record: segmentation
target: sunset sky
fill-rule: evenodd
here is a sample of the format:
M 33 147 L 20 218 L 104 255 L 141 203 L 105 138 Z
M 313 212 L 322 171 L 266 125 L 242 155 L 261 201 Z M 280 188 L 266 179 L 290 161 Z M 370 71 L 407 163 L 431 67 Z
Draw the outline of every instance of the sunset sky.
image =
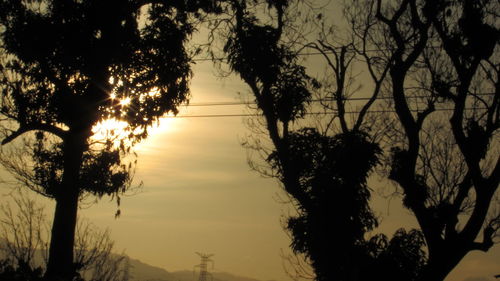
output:
M 283 281 L 290 280 L 284 272 L 281 253 L 289 253 L 289 238 L 281 228 L 280 219 L 291 211 L 288 205 L 282 203 L 283 195 L 276 180 L 263 178 L 249 168 L 245 149 L 239 143 L 249 133 L 241 117 L 197 118 L 171 118 L 163 120 L 158 129 L 153 130 L 151 136 L 136 147 L 140 159 L 135 181 L 143 181 L 144 186 L 138 193 L 122 198 L 121 218 L 115 219 L 116 204 L 105 197 L 97 203 L 80 210 L 80 216 L 87 218 L 100 228 L 109 228 L 117 251 L 123 251 L 132 258 L 172 271 L 179 270 L 191 270 L 200 261 L 195 252 L 214 253 L 215 271 L 223 271 L 258 279 Z M 248 95 L 246 87 L 236 77 L 220 79 L 215 76 L 211 63 L 203 62 L 195 65 L 192 86 L 192 104 L 240 101 L 239 94 Z M 494 247 L 488 254 L 478 253 L 470 254 L 452 273 L 446 281 L 478 281 L 493 280 L 493 275 L 500 273 L 500 247 Z M 380 230 L 392 234 L 399 227 L 413 225 L 414 220 L 406 210 L 401 209 L 398 200 L 384 200 L 375 194 L 374 207 L 382 222 Z M 181 110 L 180 115 L 223 114 L 236 114 L 246 112 L 243 106 L 217 106 L 203 107 L 193 106 Z M 375 190 L 388 185 L 374 176 L 371 182 Z M 49 202 L 47 210 L 50 215 L 53 207 Z M 3 194 L 9 190 L 4 187 Z
M 115 219 L 116 203 L 106 196 L 94 204 L 84 206 L 79 212 L 80 216 L 87 219 L 102 229 L 108 228 L 115 243 L 115 250 L 154 266 L 161 267 L 168 271 L 190 270 L 201 261 L 195 252 L 214 254 L 215 267 L 213 271 L 220 271 L 263 280 L 290 281 L 284 269 L 282 255 L 290 254 L 290 240 L 281 225 L 283 218 L 292 212 L 291 206 L 285 203 L 285 196 L 276 180 L 262 177 L 247 165 L 247 152 L 240 143 L 250 133 L 244 123 L 245 117 L 199 117 L 204 115 L 247 114 L 245 106 L 195 106 L 202 104 L 223 102 L 238 102 L 250 96 L 247 87 L 236 77 L 218 78 L 211 62 L 199 61 L 193 68 L 194 77 L 191 83 L 191 106 L 181 108 L 178 118 L 163 118 L 159 127 L 151 130 L 150 136 L 135 147 L 139 157 L 135 182 L 143 182 L 143 188 L 122 198 L 120 218 Z M 394 188 L 387 182 L 374 175 L 370 181 L 374 198 L 372 205 L 381 221 L 381 226 L 374 234 L 382 232 L 392 235 L 397 228 L 415 226 L 415 220 L 397 199 L 384 199 L 376 193 L 382 189 Z M 445 281 L 494 281 L 493 275 L 500 274 L 500 246 L 495 246 L 488 253 L 476 252 L 469 254 Z M 9 197 L 5 195 L 12 189 L 7 185 L 0 185 L 0 203 L 4 203 Z M 48 216 L 52 216 L 54 204 L 47 200 L 41 200 L 46 206 Z

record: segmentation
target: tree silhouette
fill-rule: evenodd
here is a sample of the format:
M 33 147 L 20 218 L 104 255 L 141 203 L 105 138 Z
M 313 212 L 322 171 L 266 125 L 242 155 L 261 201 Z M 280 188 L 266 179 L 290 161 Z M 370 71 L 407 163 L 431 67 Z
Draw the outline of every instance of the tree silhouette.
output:
M 362 232 L 375 228 L 376 222 L 366 206 L 369 192 L 345 194 L 345 198 L 358 199 L 356 212 L 344 207 L 346 217 L 356 214 L 363 223 L 350 221 L 352 228 L 345 227 L 354 237 L 347 237 L 345 246 L 367 266 L 376 265 L 366 272 L 394 280 L 443 280 L 468 252 L 475 250 L 486 251 L 493 246 L 499 227 L 499 212 L 492 207 L 500 178 L 500 162 L 496 145 L 499 124 L 498 63 L 497 53 L 498 33 L 498 1 L 446 1 L 406 0 L 389 2 L 371 0 L 351 2 L 346 9 L 352 38 L 339 44 L 330 44 L 324 32 L 316 42 L 308 44 L 322 54 L 332 72 L 333 85 L 329 101 L 320 100 L 327 109 L 335 110 L 324 131 L 301 126 L 310 104 L 314 83 L 298 61 L 296 39 L 286 27 L 294 17 L 287 14 L 294 1 L 267 1 L 269 12 L 264 16 L 250 11 L 252 5 L 259 5 L 258 1 L 232 1 L 236 22 L 225 48 L 231 68 L 249 85 L 263 118 L 262 126 L 273 148 L 265 148 L 261 139 L 245 145 L 258 151 L 267 161 L 268 167 L 252 166 L 265 174 L 279 178 L 298 210 L 298 216 L 289 219 L 287 226 L 291 232 L 295 251 L 307 255 L 313 265 L 318 280 L 358 280 L 360 268 L 349 268 L 349 259 L 338 258 L 336 276 L 322 264 L 326 259 L 335 260 L 332 253 L 342 255 L 342 251 L 329 251 L 327 237 L 335 237 L 336 233 L 327 235 L 328 219 L 333 217 L 326 208 L 314 213 L 314 202 L 326 206 L 340 199 L 321 191 L 333 186 L 342 186 L 344 178 L 349 182 L 349 174 L 339 174 L 343 169 L 327 170 L 336 165 L 334 159 L 342 159 L 341 139 L 345 138 L 366 148 L 373 144 L 369 139 L 384 136 L 382 145 L 390 147 L 389 177 L 403 189 L 403 204 L 414 213 L 422 232 L 399 230 L 391 240 L 382 235 L 364 242 Z M 346 116 L 348 69 L 355 56 L 361 57 L 373 82 L 374 90 L 351 123 Z M 368 110 L 377 99 L 381 90 L 391 98 L 388 105 L 393 106 L 398 120 L 384 116 L 384 129 L 375 133 L 365 121 Z M 378 157 L 378 149 L 366 149 L 360 162 L 369 166 L 356 166 L 358 183 L 350 182 L 354 190 L 363 191 L 366 187 L 366 177 Z M 324 134 L 332 124 L 338 124 L 336 133 Z M 483 241 L 476 241 L 479 235 L 483 236 Z M 325 228 L 315 231 L 319 224 Z M 336 176 L 329 179 L 324 173 Z M 344 145 L 345 152 L 352 147 Z M 384 275 L 390 269 L 391 276 Z
M 361 274 L 359 280 L 381 279 L 390 281 L 405 280 L 413 281 L 418 279 L 422 269 L 427 263 L 426 255 L 424 251 L 425 242 L 421 232 L 414 229 L 408 232 L 403 229 L 398 229 L 389 241 L 386 235 L 380 234 L 373 237 L 366 243 L 367 251 L 368 255 L 366 261 L 360 261 L 366 264 L 365 270 Z
M 410 0 L 384 4 L 380 1 L 368 1 L 365 5 L 375 7 L 375 16 L 388 30 L 389 36 L 378 34 L 380 40 L 393 56 L 390 66 L 390 91 L 403 134 L 403 141 L 393 146 L 390 176 L 404 191 L 404 203 L 414 214 L 421 228 L 427 246 L 428 262 L 422 269 L 420 280 L 443 280 L 468 252 L 476 250 L 487 251 L 494 245 L 494 238 L 498 236 L 499 223 L 499 211 L 489 207 L 495 199 L 500 179 L 500 160 L 496 145 L 499 123 L 498 45 L 499 32 L 496 24 L 498 1 L 422 1 Z
M 112 1 L 61 1 L 57 0 L 21 1 L 1 0 L 0 5 L 1 54 L 0 61 L 2 95 L 0 112 L 3 117 L 4 136 L 2 145 L 35 131 L 33 153 L 35 179 L 43 188 L 42 192 L 54 198 L 56 202 L 46 277 L 51 280 L 70 280 L 74 274 L 73 257 L 74 234 L 79 197 L 86 193 L 98 196 L 118 194 L 128 186 L 130 168 L 122 162 L 122 156 L 130 152 L 125 141 L 118 144 L 107 141 L 100 143 L 92 139 L 94 126 L 104 120 L 111 119 L 126 122 L 129 145 L 147 136 L 147 128 L 167 112 L 176 112 L 176 107 L 187 99 L 189 94 L 188 83 L 190 76 L 190 56 L 183 45 L 194 30 L 192 14 L 197 15 L 199 10 L 212 11 L 217 8 L 214 1 L 150 1 L 146 0 Z
M 36 262 L 36 258 L 42 252 L 43 257 L 47 249 L 44 247 L 47 240 L 48 227 L 43 207 L 37 205 L 35 201 L 22 192 L 12 196 L 13 208 L 9 202 L 0 205 L 0 212 L 1 216 L 0 223 L 0 251 L 4 259 L 10 262 L 13 267 L 17 266 L 22 269 L 28 269 L 37 270 L 41 272 L 40 264 Z
M 272 23 L 263 23 L 251 10 L 251 3 L 235 1 L 231 5 L 235 12 L 236 21 L 225 47 L 231 68 L 240 75 L 250 88 L 264 119 L 263 125 L 273 147 L 268 151 L 258 144 L 254 147 L 264 154 L 268 166 L 262 173 L 278 178 L 297 209 L 297 215 L 287 219 L 286 226 L 292 237 L 292 249 L 308 258 L 314 270 L 316 280 L 362 280 L 363 272 L 373 270 L 366 277 L 372 277 L 375 269 L 379 270 L 381 266 L 369 267 L 377 260 L 382 260 L 381 255 L 372 255 L 370 249 L 375 247 L 377 253 L 383 251 L 388 255 L 395 253 L 396 246 L 409 247 L 408 244 L 394 242 L 389 249 L 385 249 L 386 245 L 375 244 L 365 240 L 365 234 L 377 227 L 377 221 L 368 204 L 370 197 L 367 181 L 369 173 L 377 163 L 381 150 L 362 129 L 366 127 L 364 116 L 378 95 L 382 81 L 388 69 L 372 69 L 373 78 L 377 85 L 372 97 L 363 108 L 354 124 L 350 124 L 346 117 L 345 106 L 346 97 L 350 94 L 347 90 L 348 68 L 354 52 L 353 46 L 342 46 L 339 52 L 323 37 L 316 43 L 310 44 L 326 58 L 334 74 L 336 90 L 328 93 L 334 107 L 338 108 L 338 115 L 333 116 L 328 124 L 339 118 L 339 129 L 320 131 L 316 128 L 297 125 L 306 115 L 312 96 L 312 90 L 318 89 L 319 84 L 306 74 L 305 67 L 299 64 L 296 48 L 302 47 L 290 44 L 282 37 L 289 22 L 284 19 L 294 18 L 286 13 L 291 3 L 280 1 L 267 1 L 273 16 Z M 407 276 L 415 277 L 415 270 L 409 266 L 396 271 Z M 422 252 L 418 250 L 414 260 L 424 261 Z M 410 260 L 404 255 L 399 255 L 401 262 Z M 330 60 L 329 53 L 333 53 L 336 59 Z M 405 248 L 399 250 L 405 253 L 411 251 Z M 387 270 L 390 263 L 382 262 Z M 407 237 L 405 232 L 397 237 Z M 415 247 L 420 249 L 421 242 Z
M 9 261 L 4 260 L 0 260 L 0 280 L 3 281 L 41 281 L 45 279 L 43 279 L 41 270 L 37 269 L 34 270 L 24 265 L 16 268 L 9 263 Z
M 293 237 L 292 247 L 296 252 L 306 254 L 310 259 L 315 270 L 317 280 L 347 279 L 354 274 L 358 274 L 363 266 L 358 259 L 365 254 L 364 235 L 376 226 L 377 222 L 368 204 L 370 196 L 366 183 L 369 172 L 377 162 L 378 146 L 370 142 L 365 135 L 358 133 L 338 134 L 332 137 L 319 135 L 314 129 L 303 129 L 290 135 L 290 159 L 294 164 L 292 170 L 296 175 L 302 192 L 294 198 L 299 202 L 299 216 L 289 218 L 287 226 Z M 281 169 L 276 164 L 273 153 L 271 165 L 274 169 Z
M 10 195 L 13 206 L 7 202 L 0 205 L 0 250 L 2 254 L 4 267 L 0 267 L 0 280 L 12 280 L 16 278 L 23 280 L 37 280 L 41 278 L 47 266 L 48 258 L 48 248 L 50 224 L 47 218 L 45 209 L 25 192 L 20 191 Z M 77 223 L 75 241 L 75 255 L 74 260 L 79 278 L 87 277 L 91 280 L 99 281 L 126 280 L 125 276 L 128 274 L 127 260 L 126 256 L 113 254 L 114 244 L 108 230 L 100 230 L 88 220 L 79 219 Z M 8 279 L 8 274 L 14 274 L 19 276 Z

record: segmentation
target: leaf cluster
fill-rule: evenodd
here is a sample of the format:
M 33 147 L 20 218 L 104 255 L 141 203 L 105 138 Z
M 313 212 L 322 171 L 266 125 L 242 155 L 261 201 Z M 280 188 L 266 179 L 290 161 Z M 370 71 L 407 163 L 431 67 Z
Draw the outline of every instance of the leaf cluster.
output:
M 259 24 L 257 17 L 246 14 L 239 19 L 238 25 L 234 27 L 224 47 L 224 52 L 228 54 L 228 59 L 231 69 L 239 74 L 245 82 L 256 87 L 252 89 L 254 93 L 261 92 L 255 96 L 259 107 L 268 109 L 267 114 L 271 114 L 284 123 L 301 118 L 305 115 L 306 107 L 311 101 L 311 89 L 320 87 L 319 82 L 307 75 L 305 67 L 297 63 L 297 56 L 286 46 L 279 42 L 281 34 L 280 28 L 264 24 Z
M 398 229 L 389 241 L 386 235 L 380 234 L 373 237 L 366 243 L 368 256 L 367 269 L 363 279 L 371 279 L 375 276 L 389 281 L 406 280 L 410 281 L 417 280 L 422 270 L 427 262 L 426 253 L 422 250 L 425 246 L 425 241 L 421 231 L 414 229 L 407 231 L 403 229 Z
M 367 185 L 367 179 L 370 172 L 378 162 L 378 155 L 382 152 L 376 143 L 371 142 L 366 134 L 359 132 L 352 132 L 330 136 L 326 136 L 319 133 L 313 128 L 303 128 L 296 132 L 291 133 L 289 139 L 289 161 L 294 164 L 288 166 L 290 174 L 296 175 L 297 187 L 300 191 L 290 191 L 298 205 L 299 215 L 288 219 L 287 228 L 293 236 L 292 248 L 295 252 L 304 254 L 311 260 L 320 281 L 321 275 L 335 267 L 337 274 L 348 274 L 346 271 L 350 264 L 351 257 L 362 254 L 365 233 L 374 229 L 378 224 L 368 204 L 370 197 L 370 192 Z M 278 155 L 275 151 L 269 158 L 270 166 L 283 176 L 282 166 Z M 329 253 L 325 248 L 337 252 L 331 257 L 325 256 Z
M 127 190 L 131 183 L 135 162 L 124 163 L 123 157 L 129 152 L 124 151 L 119 147 L 114 146 L 111 142 L 104 149 L 90 150 L 84 153 L 82 166 L 79 174 L 78 189 L 82 195 L 85 193 L 89 193 L 98 197 L 105 195 L 121 194 Z M 62 145 L 58 143 L 45 147 L 40 139 L 33 150 L 34 168 L 34 177 L 42 191 L 42 193 L 50 197 L 55 197 L 58 191 L 62 188 L 62 179 L 64 168 L 64 149 Z
M 3 96 L 2 113 L 24 124 L 47 123 L 56 126 L 90 126 L 103 119 L 114 118 L 128 122 L 132 129 L 139 127 L 143 130 L 168 111 L 176 111 L 175 107 L 189 97 L 188 81 L 191 75 L 190 68 L 191 59 L 183 45 L 196 28 L 188 15 L 190 10 L 208 9 L 208 3 L 201 4 L 196 1 L 188 9 L 184 1 L 146 5 L 149 1 L 124 1 L 22 1 L 0 1 L 0 36 L 2 40 L 2 64 Z M 119 99 L 130 98 L 130 106 L 120 106 Z M 141 138 L 147 136 L 144 132 L 135 136 Z M 115 94 L 118 99 L 109 99 L 111 93 Z M 148 95 L 153 90 L 158 94 Z

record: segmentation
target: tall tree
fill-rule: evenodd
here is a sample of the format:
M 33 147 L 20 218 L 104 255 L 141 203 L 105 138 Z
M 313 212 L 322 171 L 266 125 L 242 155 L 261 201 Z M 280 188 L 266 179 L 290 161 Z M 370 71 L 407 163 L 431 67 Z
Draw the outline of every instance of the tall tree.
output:
M 388 3 L 378 0 L 366 4 L 376 6 L 376 18 L 389 30 L 387 34 L 378 34 L 380 41 L 394 55 L 390 67 L 390 92 L 403 133 L 403 142 L 393 146 L 390 176 L 404 191 L 404 203 L 414 214 L 424 235 L 428 254 L 428 262 L 422 270 L 420 280 L 443 280 L 458 263 L 472 250 L 488 251 L 494 245 L 494 238 L 498 236 L 500 227 L 498 210 L 490 208 L 492 203 L 498 203 L 495 198 L 500 180 L 500 157 L 498 153 L 499 103 L 498 20 L 498 1 L 428 1 L 406 0 Z
M 190 76 L 190 57 L 185 47 L 188 37 L 194 30 L 191 14 L 196 14 L 201 9 L 208 11 L 216 9 L 214 1 L 170 1 L 126 0 L 96 1 L 26 0 L 19 1 L 1 0 L 0 5 L 0 75 L 2 92 L 0 113 L 5 134 L 2 144 L 6 144 L 30 132 L 37 132 L 33 156 L 35 164 L 34 174 L 46 194 L 54 198 L 56 202 L 52 231 L 48 266 L 46 276 L 50 280 L 70 280 L 74 274 L 73 251 L 75 228 L 79 197 L 86 192 L 99 196 L 122 192 L 129 178 L 127 168 L 120 157 L 128 151 L 124 144 L 118 145 L 108 142 L 102 144 L 93 142 L 93 127 L 100 122 L 109 119 L 125 122 L 128 138 L 132 143 L 147 136 L 147 128 L 167 112 L 176 112 L 176 107 L 189 97 L 188 83 Z
M 415 239 L 414 259 L 402 254 L 394 255 L 396 247 L 401 246 L 399 253 L 407 253 L 409 243 L 398 243 L 397 239 L 389 243 L 383 235 L 366 242 L 366 234 L 377 226 L 377 221 L 369 206 L 370 193 L 367 183 L 369 173 L 377 163 L 381 150 L 363 130 L 366 126 L 364 118 L 377 97 L 388 68 L 376 66 L 373 62 L 367 61 L 376 86 L 354 122 L 349 122 L 346 106 L 347 97 L 354 93 L 348 91 L 350 64 L 355 56 L 366 54 L 361 46 L 356 46 L 352 43 L 338 47 L 330 44 L 325 35 L 311 45 L 323 55 L 331 72 L 334 89 L 327 89 L 321 99 L 328 110 L 326 130 L 321 131 L 316 128 L 302 125 L 311 107 L 312 91 L 318 89 L 319 84 L 307 74 L 305 67 L 300 64 L 297 51 L 304 47 L 287 42 L 288 29 L 289 20 L 294 19 L 288 12 L 299 12 L 293 1 L 263 1 L 271 9 L 265 17 L 253 12 L 252 2 L 232 1 L 236 21 L 225 47 L 231 68 L 240 75 L 250 88 L 263 119 L 262 125 L 271 142 L 271 149 L 267 150 L 258 145 L 254 146 L 263 154 L 268 166 L 264 168 L 264 172 L 279 179 L 297 210 L 297 215 L 287 218 L 286 227 L 292 238 L 292 248 L 296 253 L 303 254 L 309 259 L 314 270 L 316 280 L 364 280 L 375 272 L 374 260 L 379 260 L 378 267 L 383 264 L 385 269 L 408 273 L 413 279 L 416 267 L 398 268 L 398 262 L 389 263 L 388 256 L 400 258 L 401 261 L 422 261 L 421 240 Z M 411 241 L 410 237 L 419 237 L 417 232 L 407 233 L 401 230 L 398 235 L 399 240 Z M 334 129 L 328 129 L 332 123 L 337 123 Z M 364 275 L 367 269 L 373 270 Z M 367 44 L 366 40 L 360 44 Z

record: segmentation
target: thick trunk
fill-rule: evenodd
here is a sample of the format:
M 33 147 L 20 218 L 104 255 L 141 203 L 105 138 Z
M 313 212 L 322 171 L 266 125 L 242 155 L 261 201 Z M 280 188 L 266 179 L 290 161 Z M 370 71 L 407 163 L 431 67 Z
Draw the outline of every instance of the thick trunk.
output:
M 428 262 L 418 279 L 420 281 L 443 281 L 448 275 L 458 264 L 463 258 L 467 252 L 461 245 L 453 244 L 446 247 L 439 249 L 439 253 L 432 254 L 433 257 L 430 257 Z
M 80 192 L 78 184 L 78 180 L 82 162 L 83 151 L 85 150 L 86 136 L 81 133 L 73 133 L 65 139 L 63 151 L 64 157 L 64 170 L 61 185 L 56 195 L 56 205 L 51 235 L 51 242 L 49 252 L 49 257 L 46 274 L 45 273 L 46 280 L 72 280 L 75 273 L 75 267 L 73 263 L 73 254 L 79 195 Z
M 71 280 L 75 272 L 75 268 L 73 264 L 73 251 L 76 222 L 78 203 L 78 194 L 70 194 L 75 192 L 67 192 L 67 194 L 59 196 L 56 200 L 56 205 L 51 235 L 51 240 L 49 252 L 49 258 L 46 275 L 47 280 Z
M 427 271 L 423 274 L 422 274 L 418 280 L 421 281 L 444 281 L 449 272 L 446 272 L 442 269 L 438 268 L 434 268 L 431 270 Z

